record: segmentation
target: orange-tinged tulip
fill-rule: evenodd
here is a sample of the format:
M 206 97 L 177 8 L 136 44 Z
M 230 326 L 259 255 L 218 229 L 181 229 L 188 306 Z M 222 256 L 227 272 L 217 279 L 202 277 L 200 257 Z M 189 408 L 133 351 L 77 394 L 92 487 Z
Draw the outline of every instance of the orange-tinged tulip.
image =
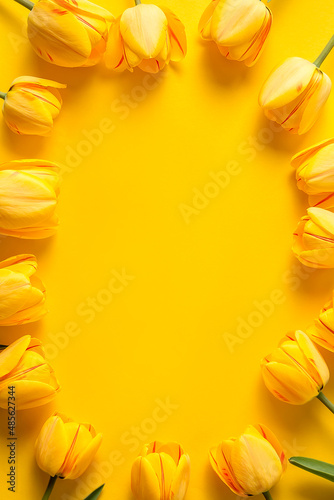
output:
M 282 339 L 278 347 L 269 355 L 263 359 L 261 365 L 263 378 L 266 386 L 273 395 L 278 399 L 285 402 L 296 405 L 301 405 L 317 397 L 329 380 L 329 370 L 324 360 L 313 343 L 307 335 L 303 331 L 298 331 L 293 335 L 288 335 Z
M 328 302 L 327 302 L 320 312 L 318 318 L 314 322 L 306 331 L 310 338 L 315 342 L 329 351 L 334 352 L 334 317 L 333 298 Z
M 134 7 L 126 9 L 123 14 L 114 21 L 110 28 L 105 61 L 108 68 L 118 71 L 123 71 L 127 69 L 132 71 L 135 66 L 149 73 L 156 73 L 171 61 L 179 61 L 186 56 L 187 45 L 185 31 L 183 24 L 168 8 L 157 6 L 153 4 L 139 4 Z
M 8 387 L 14 387 L 13 391 L 15 398 L 15 405 L 17 410 L 31 408 L 43 405 L 51 401 L 60 389 L 59 383 L 50 364 L 45 361 L 44 351 L 40 341 L 31 337 L 27 334 L 11 344 L 0 353 L 0 408 L 8 409 Z
M 0 326 L 5 326 L 23 324 L 33 322 L 39 320 L 47 311 L 45 303 L 45 288 L 42 282 L 34 276 L 37 268 L 37 263 L 35 255 L 19 255 L 0 262 Z
M 257 495 L 269 491 L 279 480 L 286 467 L 286 458 L 282 447 L 274 434 L 269 429 L 262 425 L 249 425 L 241 436 L 237 438 L 232 438 L 225 440 L 215 448 L 210 449 L 210 461 L 214 470 L 222 481 L 236 494 L 242 497 Z
M 108 32 L 108 22 L 113 20 L 112 14 L 106 10 L 86 0 L 38 0 L 34 5 L 28 17 L 28 37 L 36 53 L 45 60 L 54 64 L 65 67 L 92 66 L 98 62 L 105 51 Z
M 182 500 L 185 498 L 190 478 L 190 459 L 179 444 L 171 442 L 166 444 L 155 441 L 145 446 L 140 455 L 133 464 L 131 476 L 131 485 L 133 494 L 137 500 Z
M 334 138 L 331 138 L 306 149 L 297 154 L 292 158 L 291 163 L 294 168 L 296 168 L 297 187 L 310 195 L 316 195 L 324 193 L 330 193 L 334 192 Z
M 54 234 L 58 226 L 58 218 L 56 214 L 56 209 L 59 193 L 59 186 L 60 182 L 59 175 L 60 170 L 58 164 L 42 160 L 26 160 L 10 161 L 0 165 L 0 234 L 22 238 L 35 239 L 44 238 Z
M 9 128 L 16 134 L 31 135 L 39 135 L 44 136 L 49 134 L 53 127 L 53 122 L 57 117 L 61 109 L 62 101 L 58 88 L 66 88 L 66 85 L 52 81 L 34 77 L 24 76 L 14 80 L 8 92 L 0 95 L 4 99 L 3 110 L 4 119 Z
M 315 268 L 325 269 L 334 267 L 334 213 L 319 207 L 312 207 L 307 210 L 307 215 L 301 219 L 294 234 L 294 240 L 292 249 L 295 255 L 304 265 Z
M 263 2 L 256 0 L 235 0 L 232 2 L 229 0 L 212 0 L 210 4 L 204 12 L 199 23 L 199 30 L 203 39 L 215 42 L 222 55 L 231 60 L 242 61 L 248 66 L 252 66 L 257 60 L 261 52 L 270 30 L 272 22 L 272 15 L 270 10 Z
M 302 134 L 306 132 L 313 126 L 317 119 L 320 111 L 329 96 L 331 89 L 331 79 L 314 64 L 304 59 L 297 57 L 292 57 L 287 59 L 277 68 L 273 71 L 262 87 L 259 97 L 259 104 L 263 109 L 265 114 L 269 119 L 278 123 L 285 129 L 293 133 Z
M 83 474 L 92 461 L 101 444 L 102 438 L 102 434 L 97 434 L 93 426 L 87 423 L 77 423 L 63 414 L 59 413 L 55 413 L 46 421 L 41 430 L 35 444 L 35 455 L 38 466 L 52 477 L 56 476 L 65 479 L 76 479 Z

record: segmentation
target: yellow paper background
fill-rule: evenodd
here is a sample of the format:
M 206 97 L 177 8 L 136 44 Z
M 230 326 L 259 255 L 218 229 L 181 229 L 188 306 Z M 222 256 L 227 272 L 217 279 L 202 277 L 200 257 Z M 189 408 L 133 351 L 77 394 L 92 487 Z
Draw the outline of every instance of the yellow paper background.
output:
M 161 2 L 176 12 L 186 25 L 190 52 L 182 63 L 170 66 L 157 80 L 138 70 L 121 74 L 108 73 L 102 66 L 88 69 L 64 69 L 49 65 L 35 56 L 23 33 L 27 11 L 10 0 L 4 1 L 0 13 L 1 62 L 1 90 L 5 92 L 14 78 L 23 74 L 50 78 L 69 84 L 63 93 L 64 106 L 50 138 L 17 137 L 0 121 L 1 161 L 35 157 L 62 162 L 65 168 L 59 207 L 61 223 L 57 236 L 43 241 L 24 241 L 0 238 L 0 258 L 21 253 L 35 253 L 39 263 L 38 273 L 47 286 L 50 314 L 37 324 L 1 329 L 1 344 L 28 333 L 42 338 L 63 388 L 55 402 L 44 407 L 17 413 L 17 494 L 7 492 L 6 412 L 0 414 L 0 499 L 37 500 L 42 497 L 48 478 L 35 464 L 32 445 L 44 421 L 55 409 L 93 424 L 105 437 L 95 461 L 80 480 L 58 482 L 51 498 L 62 500 L 80 500 L 103 482 L 107 483 L 101 499 L 132 500 L 129 476 L 132 463 L 146 440 L 179 440 L 191 456 L 193 470 L 187 500 L 226 500 L 236 498 L 215 476 L 208 463 L 207 450 L 224 438 L 241 433 L 248 423 L 262 422 L 276 433 L 289 456 L 302 454 L 333 462 L 334 418 L 317 400 L 301 408 L 278 403 L 263 386 L 258 363 L 288 330 L 306 327 L 333 291 L 333 271 L 310 271 L 299 264 L 290 251 L 293 230 L 308 206 L 306 197 L 297 190 L 289 160 L 294 153 L 333 134 L 334 99 L 332 95 L 317 125 L 303 138 L 273 131 L 257 105 L 258 90 L 273 67 L 290 55 L 315 59 L 332 34 L 334 9 L 331 0 L 271 1 L 275 22 L 264 52 L 256 67 L 250 68 L 224 60 L 214 45 L 200 41 L 196 27 L 207 0 Z M 285 476 L 272 493 L 275 500 L 328 500 L 333 497 L 334 485 L 290 466 Z M 194 189 L 212 195 L 204 207 L 185 221 L 180 206 L 193 206 Z M 230 161 L 238 162 L 238 171 L 223 188 L 212 187 L 210 173 L 226 172 Z M 119 292 L 107 295 L 105 291 L 115 271 L 132 276 Z M 132 2 L 103 0 L 99 3 L 118 15 Z M 256 305 L 274 297 L 282 302 L 268 308 L 268 317 L 258 315 Z M 258 326 L 248 329 L 247 339 L 238 336 L 237 326 L 250 317 Z M 322 67 L 333 78 L 334 53 L 330 55 Z M 88 298 L 106 302 L 93 314 Z M 334 400 L 334 385 L 330 381 L 324 393 Z M 232 347 L 226 342 L 228 332 L 236 342 Z M 333 370 L 333 355 L 324 353 Z M 167 400 L 171 405 L 168 410 L 160 408 Z

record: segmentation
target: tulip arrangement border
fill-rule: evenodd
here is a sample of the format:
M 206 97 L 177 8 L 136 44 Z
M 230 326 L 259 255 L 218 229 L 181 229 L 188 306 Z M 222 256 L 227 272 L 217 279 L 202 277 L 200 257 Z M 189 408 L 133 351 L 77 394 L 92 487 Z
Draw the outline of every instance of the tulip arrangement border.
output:
M 27 18 L 28 37 L 36 54 L 50 64 L 71 68 L 96 65 L 103 58 L 107 67 L 115 71 L 140 69 L 150 73 L 158 72 L 171 62 L 179 62 L 186 56 L 187 42 L 184 24 L 169 9 L 135 0 L 135 4 L 116 18 L 105 9 L 85 0 L 14 0 L 30 11 Z M 265 384 L 275 397 L 290 404 L 304 404 L 316 397 L 334 414 L 334 406 L 322 392 L 330 376 L 328 367 L 312 341 L 334 353 L 334 308 L 332 299 L 321 311 L 319 317 L 305 332 L 299 331 L 285 337 L 274 351 L 262 360 L 261 367 Z M 294 233 L 293 253 L 305 265 L 321 269 L 334 267 L 334 139 L 329 139 L 307 149 L 291 158 L 296 171 L 297 186 L 309 195 L 310 207 Z M 290 132 L 300 134 L 306 133 L 314 124 L 331 91 L 331 79 L 319 68 L 334 46 L 334 35 L 313 63 L 299 57 L 290 57 L 271 73 L 260 92 L 259 102 L 266 116 Z M 7 207 L 1 208 L 4 213 L 0 234 L 21 238 L 38 239 L 51 236 L 57 229 L 56 207 L 59 194 L 59 166 L 53 162 L 27 159 L 8 162 L 0 165 L 0 182 L 6 182 L 12 192 Z M 268 500 L 272 499 L 270 490 L 279 480 L 287 465 L 287 459 L 281 445 L 271 430 L 262 425 L 250 425 L 240 437 L 228 439 L 211 449 L 209 456 L 212 467 L 223 482 L 236 494 L 242 496 L 262 495 Z M 199 33 L 203 39 L 215 43 L 223 57 L 251 66 L 257 62 L 272 27 L 272 13 L 262 0 L 212 0 L 199 21 Z M 18 411 L 50 402 L 61 388 L 52 367 L 46 360 L 41 342 L 27 335 L 8 345 L 0 345 L 0 407 L 7 408 L 10 396 Z M 62 413 L 55 413 L 44 423 L 35 445 L 36 460 L 40 468 L 51 476 L 42 500 L 48 500 L 58 478 L 75 479 L 81 476 L 90 464 L 101 443 L 102 437 L 91 424 L 75 422 Z M 179 444 L 154 442 L 145 445 L 132 467 L 131 484 L 134 496 L 139 500 L 184 499 L 190 479 L 190 458 Z M 4 120 L 13 132 L 20 135 L 48 135 L 61 109 L 62 99 L 59 90 L 67 85 L 37 77 L 23 76 L 14 80 L 8 92 L 1 92 Z M 35 276 L 37 264 L 35 255 L 16 255 L 0 263 L 1 289 L 4 298 L 11 298 L 1 308 L 0 325 L 17 325 L 37 321 L 46 313 L 44 284 Z M 334 482 L 334 465 L 303 457 L 292 457 L 290 463 Z M 102 484 L 85 499 L 96 500 L 104 490 Z

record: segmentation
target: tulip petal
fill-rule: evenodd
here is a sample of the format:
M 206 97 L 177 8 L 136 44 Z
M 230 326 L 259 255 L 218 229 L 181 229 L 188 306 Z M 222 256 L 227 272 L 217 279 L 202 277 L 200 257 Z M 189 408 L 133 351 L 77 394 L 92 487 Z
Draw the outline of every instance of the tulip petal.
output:
M 327 100 L 330 94 L 332 84 L 330 78 L 324 73 L 317 68 L 318 79 L 314 85 L 314 87 L 306 103 L 305 104 L 305 108 L 302 115 L 299 127 L 299 134 L 305 133 L 314 125 L 323 106 Z
M 218 3 L 213 13 L 211 23 L 211 34 L 212 38 L 217 44 L 225 46 L 234 46 L 241 45 L 252 40 L 254 33 L 257 33 L 261 28 L 266 15 L 266 7 L 263 2 L 255 2 L 252 0 L 234 0 L 232 9 L 229 1 L 225 0 Z
M 31 340 L 31 335 L 26 335 L 15 341 L 2 351 L 0 353 L 0 379 L 9 374 L 15 367 L 19 362 L 29 345 Z
M 291 164 L 293 168 L 298 169 L 303 163 L 307 162 L 315 155 L 320 151 L 326 148 L 327 145 L 333 145 L 334 143 L 334 138 L 330 138 L 320 142 L 316 144 L 315 145 L 305 149 L 293 156 L 291 160 Z
M 170 498 L 167 500 L 184 500 L 186 495 L 190 479 L 190 459 L 188 455 L 182 454 L 177 467 L 176 473 L 171 485 L 170 494 Z
M 35 256 L 31 254 L 23 254 L 11 257 L 0 262 L 0 269 L 6 268 L 15 273 L 21 273 L 26 276 L 29 277 L 34 274 L 37 268 L 37 261 Z
M 0 227 L 10 230 L 33 226 L 37 223 L 50 217 L 54 212 L 57 200 L 56 195 L 52 187 L 39 178 L 24 171 L 4 170 L 0 172 Z
M 65 458 L 67 451 L 67 440 L 64 423 L 63 423 L 61 418 L 57 416 L 51 416 L 45 423 L 40 432 L 35 444 L 35 455 L 38 466 L 45 472 L 51 476 L 56 476 Z
M 130 48 L 134 52 L 141 58 L 146 59 L 155 58 L 161 51 L 166 40 L 167 26 L 168 24 L 166 16 L 160 8 L 153 4 L 140 4 L 134 7 L 126 9 L 122 15 L 120 21 L 120 29 L 121 35 L 124 41 Z
M 236 494 L 243 497 L 247 497 L 247 493 L 242 489 L 235 476 L 231 463 L 232 450 L 235 440 L 229 439 L 231 440 L 224 440 L 222 444 L 217 447 L 210 450 L 210 461 L 213 468 L 223 482 Z
M 45 60 L 64 67 L 73 67 L 82 65 L 89 58 L 92 48 L 91 43 L 84 24 L 79 22 L 73 13 L 65 9 L 57 9 L 55 4 L 47 0 L 39 0 L 34 6 L 28 17 L 28 37 L 36 53 Z
M 102 440 L 102 434 L 97 434 L 91 441 L 88 445 L 84 447 L 82 452 L 78 456 L 75 462 L 70 471 L 66 476 L 67 479 L 76 479 L 83 474 L 88 467 L 92 461 L 98 450 L 101 444 Z
M 50 112 L 39 99 L 24 91 L 16 90 L 7 95 L 4 104 L 3 112 L 6 123 L 13 132 L 18 134 L 35 135 L 47 135 L 51 130 L 53 126 L 52 116 Z
M 311 221 L 315 223 L 318 226 L 332 238 L 334 234 L 334 215 L 333 213 L 323 209 L 315 207 L 312 207 L 307 210 L 308 217 L 309 216 Z
M 132 468 L 131 477 L 131 487 L 133 492 L 135 496 L 138 500 L 161 500 L 160 492 L 159 481 L 149 461 L 144 457 L 138 457 L 134 463 Z
M 296 339 L 302 352 L 307 360 L 312 366 L 315 370 L 318 375 L 318 383 L 321 390 L 327 383 L 329 379 L 329 371 L 327 365 L 317 349 L 307 335 L 300 330 L 296 332 Z
M 200 33 L 203 38 L 211 38 L 211 27 L 210 25 L 213 13 L 220 0 L 211 0 L 210 4 L 208 6 L 205 10 L 200 19 L 198 28 Z
M 257 431 L 270 443 L 275 450 L 277 454 L 280 459 L 282 465 L 283 471 L 286 469 L 287 465 L 287 458 L 284 452 L 283 448 L 275 435 L 269 428 L 261 424 L 259 424 L 254 426 Z
M 15 387 L 16 409 L 19 410 L 37 407 L 48 403 L 53 400 L 60 388 L 59 386 L 56 388 L 48 384 L 42 382 L 30 380 L 20 380 L 8 384 Z M 0 408 L 6 409 L 8 406 L 8 397 L 7 390 L 0 390 Z
M 10 90 L 17 84 L 20 88 L 23 84 L 26 87 L 35 86 L 39 86 L 47 88 L 52 88 L 56 89 L 65 88 L 68 86 L 66 84 L 62 84 L 55 81 L 41 78 L 37 77 L 32 77 L 22 76 L 17 78 L 12 82 L 12 84 Z
M 232 460 L 234 473 L 241 487 L 250 495 L 257 495 L 267 491 L 279 480 L 282 473 L 282 464 L 275 450 L 267 440 L 245 433 L 240 438 L 236 440 L 232 449 Z
M 124 51 L 124 43 L 120 31 L 120 17 L 113 21 L 110 27 L 108 38 L 106 51 L 105 56 L 105 63 L 108 69 L 112 69 L 118 71 L 123 71 L 130 68 L 125 58 Z
M 102 7 L 97 4 L 91 2 L 87 0 L 54 0 L 55 3 L 60 6 L 73 12 L 78 13 L 96 18 L 105 19 L 111 22 L 115 18 L 109 11 Z
M 272 72 L 262 87 L 259 97 L 259 105 L 265 109 L 275 109 L 280 108 L 292 102 L 303 93 L 309 84 L 316 69 L 316 67 L 310 62 L 298 57 L 291 57 L 286 60 Z
M 185 56 L 187 52 L 187 40 L 186 35 L 185 28 L 183 24 L 175 14 L 169 9 L 165 7 L 160 7 L 166 16 L 168 23 L 168 30 L 170 41 L 170 59 L 175 62 L 182 60 Z
M 303 404 L 309 401 L 318 395 L 317 385 L 310 377 L 306 376 L 304 372 L 290 366 L 274 362 L 262 363 L 262 373 L 265 384 L 271 393 L 272 392 L 278 399 L 291 404 Z

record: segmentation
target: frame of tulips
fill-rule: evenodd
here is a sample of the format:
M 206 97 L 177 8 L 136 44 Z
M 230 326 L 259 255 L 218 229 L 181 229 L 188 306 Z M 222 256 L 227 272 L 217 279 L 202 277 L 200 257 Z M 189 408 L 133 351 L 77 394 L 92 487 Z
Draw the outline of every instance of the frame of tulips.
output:
M 103 59 L 108 68 L 117 72 L 139 70 L 156 74 L 171 62 L 180 62 L 187 54 L 187 41 L 184 25 L 171 10 L 138 0 L 116 18 L 104 8 L 85 0 L 15 0 L 29 11 L 27 18 L 27 33 L 33 49 L 39 57 L 53 65 L 72 68 L 93 66 Z M 272 394 L 282 402 L 299 405 L 316 398 L 334 414 L 334 406 L 322 392 L 329 378 L 329 370 L 315 343 L 334 353 L 334 308 L 332 299 L 323 307 L 314 323 L 304 332 L 299 330 L 284 337 L 277 348 L 262 360 L 261 369 L 265 385 Z M 3 203 L 0 208 L 0 233 L 7 236 L 29 239 L 47 238 L 56 232 L 58 223 L 56 209 L 60 186 L 60 167 L 53 161 L 25 159 L 2 163 L 0 170 L 0 186 Z M 290 162 L 296 171 L 297 187 L 308 195 L 310 208 L 299 223 L 294 234 L 293 253 L 304 265 L 319 269 L 334 268 L 334 139 L 330 138 L 295 155 Z M 334 46 L 334 35 L 313 63 L 299 57 L 290 57 L 271 73 L 260 91 L 259 103 L 268 119 L 276 122 L 292 134 L 304 134 L 313 126 L 331 91 L 331 79 L 319 68 Z M 287 459 L 280 443 L 271 430 L 262 425 L 249 425 L 240 437 L 227 439 L 209 451 L 209 458 L 213 469 L 222 481 L 237 495 L 242 497 L 262 495 L 268 500 L 272 498 L 270 490 L 280 479 L 287 465 Z M 263 0 L 211 0 L 199 21 L 199 35 L 206 41 L 214 42 L 223 57 L 252 66 L 259 59 L 272 25 L 272 12 Z M 0 346 L 0 407 L 8 410 L 10 434 L 15 438 L 15 411 L 37 407 L 54 399 L 61 387 L 52 367 L 45 358 L 42 342 L 26 334 L 11 344 Z M 58 478 L 74 480 L 83 474 L 93 459 L 103 438 L 89 423 L 75 422 L 63 413 L 57 412 L 49 417 L 40 431 L 35 447 L 36 463 L 50 478 L 42 500 L 48 500 Z M 179 444 L 154 441 L 145 445 L 132 467 L 131 478 L 132 491 L 137 500 L 184 500 L 190 478 L 190 457 Z M 4 120 L 13 133 L 21 135 L 48 135 L 61 109 L 62 101 L 60 91 L 66 84 L 30 76 L 22 76 L 15 79 L 7 92 L 2 92 Z M 35 255 L 25 254 L 11 257 L 0 263 L 0 326 L 24 324 L 37 321 L 46 313 L 45 286 L 36 276 L 37 262 Z M 334 482 L 334 465 L 307 457 L 291 457 L 289 463 Z M 103 484 L 85 499 L 94 500 L 102 494 Z

